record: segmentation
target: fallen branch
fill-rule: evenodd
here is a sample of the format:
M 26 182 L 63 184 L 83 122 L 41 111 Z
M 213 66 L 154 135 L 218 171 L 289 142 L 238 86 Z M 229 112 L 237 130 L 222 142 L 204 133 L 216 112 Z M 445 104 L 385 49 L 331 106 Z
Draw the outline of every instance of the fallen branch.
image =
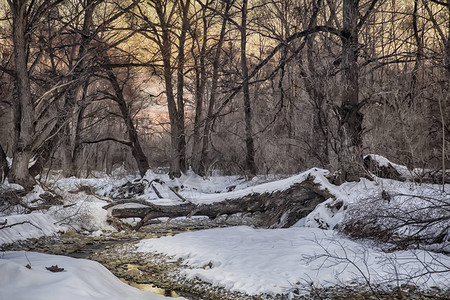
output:
M 34 224 L 32 223 L 28 220 L 22 222 L 16 223 L 10 225 L 6 225 L 7 221 L 6 219 L 4 223 L 0 224 L 1 225 L 4 225 L 5 223 L 5 226 L 0 227 L 0 230 L 7 229 L 5 228 L 10 228 L 17 225 L 29 224 L 42 231 L 42 229 Z
M 150 181 L 150 185 L 155 193 L 158 197 L 160 199 L 162 199 L 163 198 L 159 191 L 157 189 L 153 184 L 153 180 L 154 181 L 153 179 L 151 183 Z
M 170 187 L 169 188 L 178 198 L 182 200 L 182 202 L 187 202 L 185 198 L 180 195 L 175 189 L 176 188 Z

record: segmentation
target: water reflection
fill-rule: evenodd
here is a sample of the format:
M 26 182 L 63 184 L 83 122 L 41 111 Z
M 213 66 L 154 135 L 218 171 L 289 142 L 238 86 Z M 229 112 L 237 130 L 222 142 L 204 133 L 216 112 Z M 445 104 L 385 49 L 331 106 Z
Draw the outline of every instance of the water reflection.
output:
M 118 278 L 122 281 L 127 284 L 131 286 L 139 289 L 143 291 L 147 291 L 152 292 L 156 294 L 163 295 L 169 297 L 179 297 L 181 296 L 174 291 L 173 291 L 160 288 L 152 284 L 141 283 L 137 283 L 132 281 L 128 281 L 122 278 Z M 140 266 L 133 264 L 127 264 L 123 266 L 128 270 L 126 271 L 136 270 L 141 271 L 137 268 Z

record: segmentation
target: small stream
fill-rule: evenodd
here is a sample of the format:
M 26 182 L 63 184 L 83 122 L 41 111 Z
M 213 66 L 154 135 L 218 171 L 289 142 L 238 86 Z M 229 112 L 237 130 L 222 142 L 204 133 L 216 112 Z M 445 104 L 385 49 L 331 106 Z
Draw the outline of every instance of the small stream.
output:
M 139 289 L 143 291 L 149 291 L 154 293 L 157 294 L 175 298 L 180 296 L 177 292 L 170 290 L 161 288 L 150 283 L 137 283 L 132 281 L 128 281 L 123 278 L 119 278 L 120 280 L 129 285 Z M 125 267 L 128 270 L 138 270 L 139 272 L 139 265 L 131 264 L 126 264 Z
M 87 244 L 73 252 L 67 254 L 67 256 L 78 258 L 88 259 L 97 261 L 101 263 L 106 267 L 123 282 L 129 285 L 144 291 L 148 291 L 157 294 L 175 298 L 180 297 L 178 293 L 169 289 L 162 288 L 153 283 L 151 279 L 153 274 L 147 274 L 142 268 L 140 264 L 132 263 L 127 263 L 126 259 L 124 259 L 122 264 L 119 265 L 119 268 L 112 268 L 100 260 L 101 253 L 109 251 L 114 251 L 114 248 L 120 248 L 120 246 L 127 248 L 133 245 L 143 239 L 154 238 L 167 235 L 172 235 L 174 234 L 173 230 L 167 230 L 151 234 L 144 237 L 140 236 L 128 236 L 109 239 L 100 239 Z M 130 274 L 142 273 L 138 283 L 130 279 Z M 148 277 L 149 283 L 140 282 L 144 279 Z
M 161 254 L 135 252 L 136 244 L 143 239 L 147 239 L 217 227 L 224 227 L 224 224 L 191 224 L 184 226 L 179 224 L 172 226 L 165 224 L 148 228 L 143 228 L 142 232 L 131 232 L 111 233 L 99 236 L 92 236 L 71 231 L 55 236 L 30 239 L 7 245 L 2 245 L 1 251 L 31 251 L 57 255 L 63 255 L 75 258 L 89 259 L 100 263 L 104 266 L 123 282 L 138 289 L 151 292 L 169 297 L 184 297 L 191 300 L 204 299 L 224 299 L 235 300 L 260 299 L 260 298 L 229 291 L 222 287 L 214 286 L 199 279 L 185 279 L 178 274 L 184 267 L 182 261 L 169 259 Z
M 83 247 L 73 252 L 68 254 L 68 256 L 76 258 L 82 258 L 86 259 L 97 260 L 95 258 L 99 252 L 105 251 L 119 245 L 132 245 L 140 241 L 143 238 L 135 237 L 127 237 L 114 240 L 97 241 L 91 244 L 87 244 Z M 177 292 L 159 287 L 152 283 L 138 283 L 128 279 L 128 277 L 120 276 L 122 274 L 117 274 L 117 269 L 115 270 L 110 270 L 123 282 L 129 285 L 139 289 L 143 291 L 149 291 L 157 294 L 175 298 L 180 296 Z M 136 272 L 143 272 L 140 268 L 142 266 L 136 264 L 125 263 L 121 266 L 125 273 Z M 163 235 L 171 235 L 172 233 L 168 231 L 168 232 Z M 152 273 L 148 275 L 151 277 Z
M 171 235 L 186 231 L 187 230 L 176 230 L 169 229 L 165 230 L 161 230 L 151 233 L 136 233 L 114 234 L 95 237 L 81 234 L 71 231 L 58 236 L 50 237 L 43 237 L 39 239 L 31 239 L 8 245 L 2 245 L 3 251 L 32 251 L 44 253 L 69 256 L 75 258 L 89 259 L 99 262 L 107 268 L 117 277 L 125 283 L 144 291 L 149 291 L 161 295 L 172 297 L 180 297 L 179 292 L 158 286 L 157 282 L 159 282 L 162 275 L 149 272 L 148 268 L 142 267 L 146 260 L 135 259 L 136 254 L 126 251 L 127 255 L 123 255 L 123 249 L 127 249 L 131 250 L 136 243 L 143 239 L 155 238 L 167 235 Z M 150 271 L 154 270 L 158 271 L 158 268 L 150 268 Z

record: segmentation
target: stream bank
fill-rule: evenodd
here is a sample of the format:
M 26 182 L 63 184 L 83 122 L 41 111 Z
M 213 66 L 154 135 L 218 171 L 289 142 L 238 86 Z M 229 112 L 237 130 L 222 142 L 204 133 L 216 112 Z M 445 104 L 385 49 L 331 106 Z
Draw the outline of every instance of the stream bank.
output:
M 188 280 L 179 273 L 183 268 L 189 268 L 180 260 L 176 260 L 160 254 L 135 252 L 136 243 L 143 239 L 155 238 L 167 235 L 174 235 L 182 232 L 206 229 L 206 226 L 190 227 L 177 227 L 163 228 L 163 226 L 156 226 L 143 232 L 130 232 L 110 233 L 99 236 L 94 236 L 70 231 L 58 236 L 31 239 L 8 245 L 2 245 L 2 251 L 31 251 L 89 259 L 99 262 L 112 272 L 116 276 L 129 285 L 145 290 L 172 297 L 182 296 L 188 299 L 226 299 L 233 300 L 240 299 L 244 300 L 271 299 L 419 299 L 448 299 L 448 296 L 438 289 L 432 289 L 425 292 L 417 290 L 414 286 L 405 285 L 398 288 L 394 288 L 390 291 L 377 291 L 376 296 L 371 290 L 364 286 L 358 287 L 337 286 L 330 288 L 322 289 L 311 287 L 309 296 L 300 296 L 302 291 L 292 291 L 291 298 L 286 295 L 265 295 L 251 296 L 235 292 L 231 292 L 223 288 L 212 285 L 199 279 Z

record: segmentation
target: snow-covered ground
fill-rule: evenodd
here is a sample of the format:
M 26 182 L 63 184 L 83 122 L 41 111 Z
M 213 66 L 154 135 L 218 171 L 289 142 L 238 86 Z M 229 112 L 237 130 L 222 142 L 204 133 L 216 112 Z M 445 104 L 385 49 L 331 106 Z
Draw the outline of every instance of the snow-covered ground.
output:
M 294 290 L 310 291 L 312 283 L 315 287 L 323 287 L 344 284 L 366 283 L 365 278 L 372 284 L 399 286 L 404 283 L 415 284 L 424 287 L 437 286 L 445 289 L 450 286 L 450 257 L 421 251 L 399 251 L 392 253 L 385 253 L 363 244 L 357 243 L 339 235 L 333 231 L 302 227 L 282 229 L 255 229 L 244 226 L 204 230 L 142 241 L 138 245 L 138 251 L 163 253 L 176 259 L 181 258 L 189 267 L 182 272 L 189 279 L 198 278 L 233 291 L 239 291 L 253 295 L 264 294 L 288 294 Z M 428 273 L 424 266 L 434 271 Z
M 167 175 L 148 172 L 142 181 L 136 176 L 107 176 L 85 179 L 52 177 L 46 181 L 47 185 L 63 196 L 63 204 L 27 215 L 20 215 L 20 206 L 9 208 L 9 214 L 0 215 L 0 225 L 7 221 L 0 233 L 0 245 L 27 238 L 53 234 L 70 229 L 94 232 L 115 230 L 106 223 L 107 211 L 102 208 L 113 197 L 131 197 L 162 205 L 183 203 L 174 191 L 192 203 L 207 204 L 238 198 L 248 194 L 281 191 L 308 178 L 312 179 L 333 196 L 317 206 L 315 210 L 293 227 L 286 229 L 255 229 L 243 226 L 185 233 L 174 236 L 142 241 L 137 250 L 143 252 L 155 252 L 182 259 L 189 266 L 181 273 L 188 278 L 197 278 L 226 288 L 251 294 L 289 294 L 298 289 L 314 286 L 330 286 L 336 284 L 354 284 L 358 282 L 395 286 L 405 283 L 418 285 L 424 288 L 435 286 L 445 289 L 450 286 L 450 257 L 421 250 L 384 252 L 367 242 L 353 241 L 332 230 L 363 209 L 365 213 L 395 211 L 404 213 L 425 211 L 433 215 L 448 214 L 450 185 L 446 185 L 444 194 L 438 185 L 403 182 L 377 178 L 373 182 L 365 179 L 337 186 L 328 182 L 329 172 L 321 169 L 312 169 L 298 175 L 282 179 L 276 176 L 261 176 L 249 181 L 237 176 L 216 176 L 205 179 L 190 173 L 172 181 Z M 102 299 L 108 296 L 91 292 L 98 288 L 85 282 L 75 291 L 67 285 L 55 286 L 60 278 L 39 266 L 56 264 L 67 269 L 65 282 L 79 282 L 84 272 L 105 272 L 95 264 L 83 263 L 83 272 L 70 268 L 75 264 L 70 258 L 46 256 L 28 253 L 35 261 L 31 270 L 25 268 L 26 255 L 6 252 L 0 260 L 0 299 L 28 299 L 22 289 L 20 277 L 26 278 L 23 284 L 25 291 L 38 291 L 42 297 L 32 299 L 44 299 L 45 291 L 55 290 L 61 294 L 74 295 L 73 299 Z M 29 206 L 39 204 L 39 195 L 44 192 L 39 186 L 34 192 L 22 200 Z M 413 232 L 416 228 L 401 226 L 395 234 L 399 236 Z M 126 191 L 129 182 L 142 184 L 140 192 Z M 428 230 L 444 229 L 450 221 L 448 217 L 446 223 L 432 224 Z M 2 295 L 5 286 L 9 286 L 9 293 L 17 293 L 18 297 L 8 298 L 9 294 Z M 146 295 L 130 292 L 129 296 L 145 300 Z M 85 288 L 87 297 L 76 297 L 74 293 L 82 293 Z M 20 189 L 13 185 L 6 185 L 1 188 Z M 37 272 L 45 272 L 41 282 Z M 93 281 L 97 285 L 107 284 L 102 281 Z M 382 157 L 374 157 L 381 162 L 385 162 Z M 158 198 L 155 188 L 164 198 Z M 406 172 L 403 166 L 394 166 Z M 390 219 L 381 219 L 389 224 Z M 425 208 L 431 204 L 432 209 Z
M 46 300 L 53 299 L 76 300 L 145 300 L 160 300 L 168 298 L 148 292 L 144 292 L 129 286 L 121 281 L 99 263 L 83 259 L 76 259 L 64 256 L 50 255 L 32 252 L 2 252 L 0 256 L 0 300 Z M 52 272 L 47 269 L 53 266 L 65 269 L 60 272 Z

